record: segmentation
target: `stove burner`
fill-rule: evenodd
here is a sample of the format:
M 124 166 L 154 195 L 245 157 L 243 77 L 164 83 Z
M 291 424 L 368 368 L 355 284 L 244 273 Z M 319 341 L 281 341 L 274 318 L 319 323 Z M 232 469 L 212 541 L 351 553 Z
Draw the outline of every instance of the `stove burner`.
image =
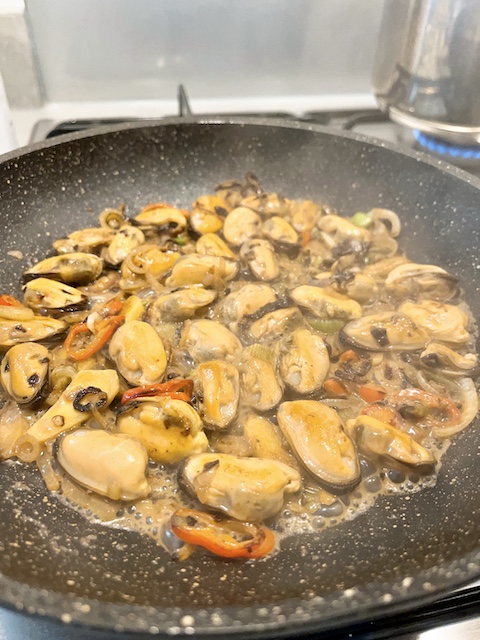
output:
M 413 131 L 416 142 L 423 148 L 437 155 L 442 156 L 448 159 L 463 160 L 480 160 L 480 146 L 466 146 L 456 145 L 449 142 L 432 137 L 418 130 Z

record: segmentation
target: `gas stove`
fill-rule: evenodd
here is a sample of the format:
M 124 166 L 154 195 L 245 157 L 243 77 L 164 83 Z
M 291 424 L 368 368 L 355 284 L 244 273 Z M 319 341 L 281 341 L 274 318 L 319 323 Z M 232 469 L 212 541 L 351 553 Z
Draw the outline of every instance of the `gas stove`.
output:
M 259 110 L 259 100 L 222 103 L 215 109 L 215 100 L 205 104 L 195 103 L 195 113 L 200 117 L 259 116 L 303 121 L 328 126 L 340 131 L 352 131 L 400 146 L 423 150 L 480 176 L 480 148 L 455 147 L 445 142 L 431 138 L 393 122 L 369 100 L 354 104 L 344 103 L 339 109 L 327 104 L 317 110 L 308 110 L 308 102 L 280 101 L 277 105 L 271 100 Z M 480 582 L 469 585 L 431 604 L 409 613 L 360 624 L 354 628 L 328 634 L 329 640 L 345 640 L 350 637 L 359 640 L 472 640 L 480 638 Z M 39 119 L 34 120 L 31 114 L 17 116 L 14 120 L 24 128 L 19 138 L 22 143 L 37 142 L 76 131 L 81 131 L 104 125 L 175 115 L 191 115 L 191 108 L 185 89 L 179 86 L 178 102 L 170 101 L 155 113 L 152 107 L 135 109 L 130 105 L 122 107 L 117 103 L 110 109 L 104 102 L 98 110 L 94 105 L 72 108 L 55 108 L 43 110 Z M 65 626 L 53 621 L 26 617 L 12 611 L 0 610 L 0 640 L 19 640 L 25 638 L 32 640 L 113 640 L 133 640 L 133 636 L 126 636 Z M 316 636 L 302 636 L 308 640 L 315 640 Z

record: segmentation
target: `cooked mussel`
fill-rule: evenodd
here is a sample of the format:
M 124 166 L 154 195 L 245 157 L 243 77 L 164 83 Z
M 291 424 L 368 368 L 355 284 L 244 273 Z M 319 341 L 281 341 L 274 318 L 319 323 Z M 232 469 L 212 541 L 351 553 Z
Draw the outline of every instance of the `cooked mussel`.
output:
M 352 271 L 345 270 L 336 272 L 324 272 L 320 273 L 315 276 L 315 281 L 318 281 L 318 286 L 329 288 L 356 301 L 361 304 L 368 302 L 377 298 L 378 292 L 378 285 L 373 277 Z
M 239 246 L 254 236 L 259 235 L 262 224 L 261 217 L 256 213 L 250 209 L 245 207 L 237 207 L 231 211 L 225 219 L 223 229 L 223 234 L 227 242 L 235 246 Z
M 338 244 L 345 240 L 355 240 L 362 243 L 370 243 L 372 235 L 370 231 L 354 224 L 346 219 L 338 215 L 326 215 L 317 220 L 317 227 L 323 232 L 332 237 L 334 243 Z
M 232 360 L 236 354 L 241 350 L 242 346 L 238 338 L 221 323 L 213 320 L 202 319 L 200 320 L 189 320 L 185 322 L 181 335 L 179 346 L 187 349 L 190 354 L 197 363 L 218 359 L 225 360 Z
M 274 408 L 281 400 L 283 393 L 283 385 L 276 372 L 276 358 L 273 350 L 261 344 L 254 344 L 245 348 L 239 357 L 238 363 L 241 381 L 242 397 L 244 403 L 260 412 L 268 411 Z
M 112 229 L 95 227 L 82 229 L 69 234 L 67 238 L 59 239 L 53 243 L 53 248 L 60 254 L 78 252 L 93 252 L 100 247 L 109 244 L 113 237 L 113 233 Z
M 109 349 L 110 358 L 114 361 L 119 371 L 128 382 L 135 386 L 153 384 L 161 381 L 167 365 L 167 359 L 164 346 L 160 337 L 152 326 L 146 322 L 134 320 L 124 324 L 117 329 L 110 342 Z
M 12 347 L 8 350 L 1 363 L 0 376 L 2 386 L 13 399 L 20 404 L 27 404 L 32 402 L 40 395 L 43 388 L 48 379 L 49 365 L 51 358 L 50 352 L 42 345 L 32 342 L 26 342 Z
M 174 464 L 188 456 L 206 451 L 208 447 L 208 441 L 204 433 L 201 419 L 197 412 L 191 405 L 185 401 L 166 397 L 140 399 L 131 403 L 117 418 L 117 424 L 121 433 L 126 434 L 140 441 L 145 447 L 150 458 L 158 462 L 166 464 Z
M 328 352 L 324 342 L 320 336 L 306 329 L 298 329 L 284 336 L 279 342 L 276 348 L 279 356 L 279 370 L 283 379 L 290 388 L 302 395 L 309 395 L 320 389 L 328 373 L 330 364 Z
M 102 272 L 103 266 L 102 260 L 96 255 L 89 253 L 76 252 L 54 256 L 41 261 L 37 263 L 25 271 L 24 275 L 26 280 L 39 276 L 43 276 L 69 284 L 84 285 L 92 282 L 99 277 Z
M 45 340 L 64 332 L 67 328 L 67 324 L 65 321 L 48 317 L 38 316 L 33 316 L 33 318 L 26 320 L 14 320 L 0 319 L 0 348 L 5 347 L 9 347 L 19 343 Z M 26 310 L 32 313 L 32 309 Z
M 252 283 L 245 285 L 236 291 L 227 295 L 222 302 L 221 309 L 224 320 L 232 330 L 236 329 L 239 323 L 243 321 L 246 317 L 251 316 L 261 309 L 277 300 L 277 294 L 269 285 L 257 283 Z
M 102 254 L 103 257 L 109 265 L 116 266 L 122 263 L 131 251 L 145 242 L 145 236 L 141 230 L 129 224 L 124 224 L 113 237 L 108 246 Z
M 236 261 L 226 258 L 214 255 L 208 255 L 190 254 L 177 261 L 174 265 L 170 276 L 166 281 L 167 286 L 173 288 L 195 285 L 202 285 L 207 288 L 221 289 L 225 287 L 225 283 L 231 280 L 237 275 L 238 269 L 238 265 Z
M 149 317 L 155 321 L 172 322 L 176 322 L 185 320 L 194 317 L 198 311 L 212 303 L 217 296 L 217 291 L 205 289 L 199 285 L 195 287 L 187 287 L 159 296 L 151 306 L 149 310 Z
M 150 486 L 146 477 L 146 470 L 148 462 L 148 456 L 144 446 L 139 442 L 125 435 L 108 433 L 102 430 L 79 429 L 64 436 L 59 445 L 57 457 L 62 468 L 78 483 L 90 490 L 114 500 L 130 501 L 146 497 L 150 492 Z
M 183 231 L 187 225 L 187 219 L 186 212 L 164 203 L 155 203 L 145 206 L 140 213 L 131 221 L 145 231 L 149 231 L 153 230 L 161 232 L 167 232 L 172 235 L 177 235 Z
M 336 411 L 323 403 L 311 400 L 298 400 L 282 403 L 277 414 L 278 424 L 300 462 L 323 486 L 333 493 L 341 494 L 353 489 L 360 481 L 360 466 L 354 445 L 343 429 L 341 421 Z
M 299 236 L 293 227 L 283 218 L 279 216 L 272 216 L 263 222 L 262 233 L 281 250 L 288 250 L 298 246 Z
M 273 459 L 286 464 L 291 467 L 296 468 L 297 464 L 292 455 L 288 453 L 282 441 L 282 436 L 279 427 L 264 417 L 259 416 L 254 413 L 250 413 L 243 422 L 243 435 L 249 446 L 252 455 L 259 458 Z
M 193 204 L 189 219 L 190 225 L 195 232 L 201 235 L 205 234 L 214 233 L 222 229 L 223 225 L 223 220 L 221 216 L 226 215 L 225 204 L 222 199 L 217 196 L 210 195 L 199 197 Z
M 265 341 L 272 341 L 278 339 L 287 332 L 291 331 L 303 325 L 304 321 L 303 317 L 300 311 L 297 307 L 287 307 L 285 308 L 280 308 L 265 314 L 250 325 L 249 330 L 252 337 L 256 342 Z
M 423 298 L 446 301 L 458 294 L 458 279 L 443 269 L 434 265 L 426 264 L 406 263 L 398 266 L 391 270 L 385 281 L 385 285 L 388 291 L 398 296 L 405 296 L 412 297 L 416 299 Z
M 310 232 L 314 227 L 317 221 L 323 213 L 321 208 L 314 202 L 309 200 L 308 200 L 291 203 L 291 223 L 295 230 L 300 233 L 305 232 Z
M 268 240 L 254 238 L 248 241 L 243 244 L 240 250 L 240 257 L 247 263 L 248 267 L 252 274 L 256 279 L 268 282 L 276 279 L 280 273 L 280 266 L 275 252 L 271 244 Z
M 366 265 L 363 269 L 363 274 L 374 279 L 378 283 L 383 283 L 388 276 L 390 272 L 398 266 L 408 263 L 407 257 L 398 255 L 390 258 L 385 258 L 374 263 Z
M 340 320 L 353 320 L 361 317 L 362 313 L 362 308 L 356 301 L 334 291 L 315 286 L 307 285 L 301 285 L 290 292 L 291 299 L 299 306 L 307 310 L 316 316 L 322 318 L 334 318 Z
M 290 210 L 290 203 L 288 199 L 278 194 L 262 192 L 249 195 L 241 200 L 241 205 L 249 208 L 263 215 L 280 215 L 280 216 L 288 214 Z
M 472 375 L 472 372 L 476 371 L 478 366 L 478 359 L 476 355 L 472 353 L 468 353 L 464 355 L 458 353 L 445 345 L 435 342 L 431 342 L 420 355 L 420 361 L 427 368 L 438 371 L 450 376 L 465 376 Z
M 346 427 L 347 431 L 363 453 L 377 456 L 386 461 L 392 460 L 406 465 L 413 468 L 418 473 L 427 474 L 433 472 L 435 465 L 435 459 L 431 453 L 406 433 L 388 423 L 379 420 L 373 417 L 365 415 L 360 415 L 354 420 L 348 421 Z
M 236 258 L 235 254 L 221 238 L 215 233 L 206 233 L 199 238 L 195 246 L 197 254 L 229 258 L 234 260 Z
M 56 312 L 67 312 L 81 310 L 87 305 L 88 299 L 86 295 L 77 289 L 69 285 L 47 278 L 40 277 L 30 281 L 24 286 L 24 304 L 35 310 L 38 313 L 44 310 Z
M 394 311 L 390 311 L 361 317 L 346 324 L 339 334 L 343 340 L 353 345 L 363 349 L 375 351 L 395 350 L 400 351 L 410 351 L 424 348 L 429 339 L 428 333 L 423 329 L 417 326 L 407 315 Z
M 203 504 L 213 509 L 221 511 L 236 519 L 248 521 L 261 521 L 274 515 L 283 507 L 285 494 L 294 493 L 301 488 L 301 478 L 296 470 L 276 460 L 257 458 L 243 458 L 228 454 L 204 453 L 187 458 L 180 471 L 180 479 L 185 488 Z
M 195 392 L 200 405 L 200 410 L 205 424 L 212 428 L 219 429 L 224 429 L 230 425 L 237 415 L 240 393 L 239 374 L 236 366 L 221 360 L 210 360 L 200 364 L 192 376 L 195 382 Z
M 468 316 L 463 310 L 456 306 L 432 300 L 424 300 L 419 303 L 405 302 L 399 307 L 399 311 L 409 317 L 417 326 L 427 332 L 431 339 L 444 341 L 449 343 L 460 344 L 469 341 L 470 335 L 466 328 L 469 322 Z

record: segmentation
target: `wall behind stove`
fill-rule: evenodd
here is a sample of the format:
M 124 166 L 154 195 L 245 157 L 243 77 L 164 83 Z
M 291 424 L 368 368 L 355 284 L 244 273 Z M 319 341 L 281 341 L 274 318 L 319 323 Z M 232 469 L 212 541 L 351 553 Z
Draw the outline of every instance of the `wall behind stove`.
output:
M 60 0 L 26 0 L 28 17 L 44 100 L 50 101 L 161 99 L 174 97 L 178 82 L 186 83 L 192 98 L 346 94 L 371 93 L 370 78 L 383 0 L 100 0 L 83 0 L 79 2 Z

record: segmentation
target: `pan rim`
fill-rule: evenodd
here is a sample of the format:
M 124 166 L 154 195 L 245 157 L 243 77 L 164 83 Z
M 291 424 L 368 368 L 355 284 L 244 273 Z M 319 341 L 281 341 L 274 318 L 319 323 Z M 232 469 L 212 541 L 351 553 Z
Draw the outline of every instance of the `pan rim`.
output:
M 460 558 L 419 572 L 408 586 L 401 584 L 404 578 L 384 583 L 370 583 L 362 587 L 362 602 L 346 595 L 338 608 L 328 610 L 333 600 L 339 601 L 338 592 L 310 603 L 298 598 L 283 601 L 281 607 L 284 621 L 279 621 L 278 604 L 260 606 L 266 613 L 258 615 L 259 604 L 225 607 L 221 611 L 228 614 L 228 625 L 214 625 L 210 617 L 202 618 L 201 612 L 209 615 L 215 610 L 178 608 L 160 610 L 144 605 L 131 605 L 95 600 L 37 588 L 0 575 L 0 599 L 14 610 L 50 617 L 55 619 L 104 629 L 116 627 L 126 632 L 142 632 L 169 634 L 189 634 L 189 626 L 182 623 L 185 618 L 198 616 L 198 624 L 194 625 L 196 635 L 206 634 L 243 635 L 251 637 L 255 633 L 269 634 L 274 632 L 276 637 L 290 633 L 327 630 L 348 613 L 350 623 L 354 623 L 368 615 L 371 620 L 394 612 L 398 613 L 409 610 L 415 605 L 431 602 L 477 576 L 480 570 L 480 548 Z M 325 126 L 300 122 L 258 118 L 176 118 L 135 121 L 99 127 L 88 131 L 69 134 L 47 141 L 33 144 L 0 156 L 0 163 L 14 162 L 29 154 L 88 138 L 96 138 L 121 131 L 183 125 L 214 125 L 265 126 L 300 130 L 359 141 L 423 162 L 480 190 L 480 180 L 460 169 L 424 153 L 401 147 L 359 134 L 339 131 Z M 453 568 L 460 572 L 458 580 L 447 579 L 448 586 L 430 589 L 429 580 L 437 571 L 444 575 Z M 385 594 L 385 587 L 390 592 L 403 588 L 404 595 L 394 597 L 392 602 L 379 602 L 378 593 Z M 304 618 L 294 612 L 301 602 Z
M 94 137 L 99 137 L 113 133 L 129 130 L 186 124 L 213 125 L 264 126 L 315 132 L 336 137 L 355 140 L 388 150 L 394 153 L 412 158 L 425 163 L 453 176 L 460 180 L 480 190 L 480 178 L 452 164 L 424 152 L 410 148 L 406 145 L 390 143 L 375 137 L 349 131 L 340 130 L 324 125 L 309 123 L 297 120 L 286 120 L 279 118 L 240 117 L 217 117 L 213 116 L 201 117 L 196 116 L 182 117 L 177 116 L 154 119 L 147 118 L 116 124 L 103 125 L 82 131 L 64 134 L 47 140 L 29 144 L 0 155 L 0 164 L 21 158 L 33 152 L 44 150 L 71 142 Z
M 333 593 L 325 597 L 315 596 L 309 601 L 298 597 L 267 605 L 234 605 L 205 608 L 172 607 L 160 609 L 154 606 L 116 603 L 91 599 L 29 586 L 0 574 L 0 596 L 2 607 L 18 614 L 37 617 L 78 627 L 84 627 L 101 631 L 112 630 L 118 633 L 137 633 L 163 637 L 195 635 L 198 640 L 206 640 L 212 637 L 227 637 L 233 640 L 280 639 L 300 634 L 348 631 L 354 625 L 370 624 L 379 620 L 422 609 L 450 594 L 453 587 L 431 588 L 432 570 L 451 571 L 451 562 L 420 571 L 408 585 L 403 577 L 399 582 L 405 592 L 411 592 L 399 599 L 392 597 L 390 592 L 398 592 L 399 584 L 391 582 L 372 582 L 362 586 L 361 600 L 354 601 L 359 594 L 347 593 L 356 589 Z M 480 563 L 480 551 L 476 550 L 455 563 Z M 454 591 L 467 584 L 463 578 L 453 586 Z M 25 594 L 28 598 L 28 605 L 23 602 Z M 423 586 L 423 592 L 419 591 L 418 586 Z

